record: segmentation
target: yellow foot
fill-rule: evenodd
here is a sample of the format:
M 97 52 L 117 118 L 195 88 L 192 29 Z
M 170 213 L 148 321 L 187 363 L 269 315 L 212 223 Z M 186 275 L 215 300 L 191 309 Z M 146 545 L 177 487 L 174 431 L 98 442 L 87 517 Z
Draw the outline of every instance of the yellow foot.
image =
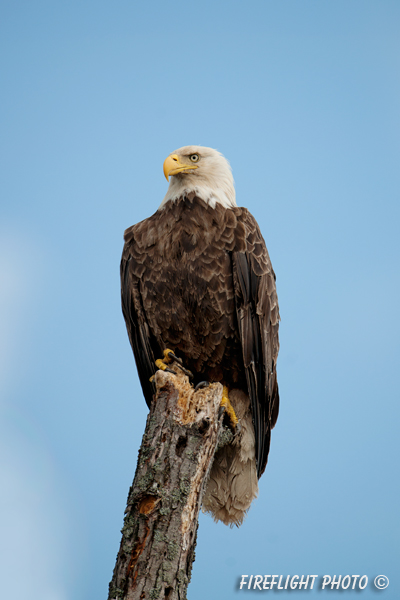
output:
M 155 362 L 157 369 L 169 372 L 176 374 L 173 370 L 168 367 L 167 365 L 173 361 L 172 356 L 171 358 L 170 354 L 174 355 L 172 351 L 168 349 L 165 349 L 163 353 L 163 358 L 161 359 L 157 359 Z M 150 379 L 151 382 L 154 378 L 154 374 Z
M 223 407 L 231 423 L 235 429 L 237 429 L 236 428 L 238 424 L 238 419 L 228 397 L 228 388 L 225 386 L 223 386 L 223 390 L 221 403 L 221 407 Z
M 193 374 L 188 370 L 183 367 L 181 358 L 176 357 L 172 350 L 166 348 L 163 353 L 163 359 L 157 359 L 155 362 L 156 367 L 161 370 L 176 374 L 176 371 L 172 369 L 167 366 L 171 363 L 175 363 L 175 366 L 184 372 L 188 377 L 192 378 Z M 153 375 L 150 379 L 150 381 L 153 381 L 154 377 Z
M 158 359 L 158 361 L 156 361 L 156 364 L 160 361 L 164 363 L 164 364 L 168 364 L 174 361 L 175 360 L 180 360 L 176 358 L 172 350 L 168 349 L 165 349 L 163 353 L 163 359 Z

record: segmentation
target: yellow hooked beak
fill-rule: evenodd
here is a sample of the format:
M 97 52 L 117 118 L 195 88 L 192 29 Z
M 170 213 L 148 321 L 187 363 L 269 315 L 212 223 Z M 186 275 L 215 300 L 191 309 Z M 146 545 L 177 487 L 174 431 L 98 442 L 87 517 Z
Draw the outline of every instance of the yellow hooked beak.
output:
M 177 154 L 173 154 L 168 156 L 164 162 L 163 167 L 163 172 L 168 182 L 170 175 L 175 175 L 182 172 L 191 170 L 199 168 L 197 167 L 199 166 L 190 164 L 191 165 L 181 163 L 179 158 Z

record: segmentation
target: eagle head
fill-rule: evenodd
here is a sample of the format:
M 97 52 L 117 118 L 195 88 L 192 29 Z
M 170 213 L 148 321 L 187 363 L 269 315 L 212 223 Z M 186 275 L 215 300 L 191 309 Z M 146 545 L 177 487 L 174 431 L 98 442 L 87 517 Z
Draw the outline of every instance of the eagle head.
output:
M 167 202 L 176 200 L 192 192 L 209 204 L 214 208 L 217 202 L 228 208 L 236 206 L 234 183 L 230 165 L 226 158 L 219 152 L 211 148 L 191 145 L 183 147 L 173 152 L 165 159 L 163 167 L 165 178 L 170 181 L 168 191 L 160 207 L 163 208 Z

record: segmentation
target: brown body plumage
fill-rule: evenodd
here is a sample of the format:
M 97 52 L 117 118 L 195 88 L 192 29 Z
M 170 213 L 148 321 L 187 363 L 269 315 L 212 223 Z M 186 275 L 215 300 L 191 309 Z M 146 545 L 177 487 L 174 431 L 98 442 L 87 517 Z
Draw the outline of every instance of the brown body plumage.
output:
M 165 348 L 170 348 L 183 359 L 185 366 L 195 374 L 195 383 L 203 380 L 220 382 L 229 387 L 231 401 L 242 423 L 242 430 L 230 447 L 223 449 L 216 456 L 203 506 L 224 523 L 240 523 L 257 491 L 257 479 L 264 471 L 268 456 L 271 430 L 277 420 L 279 401 L 276 371 L 276 361 L 279 347 L 278 336 L 279 314 L 274 274 L 266 247 L 257 223 L 247 209 L 235 206 L 225 207 L 221 202 L 212 203 L 198 196 L 198 191 L 184 191 L 181 196 L 167 202 L 151 217 L 127 229 L 121 265 L 122 299 L 123 311 L 146 402 L 150 406 L 155 388 L 149 380 L 156 370 L 155 363 Z

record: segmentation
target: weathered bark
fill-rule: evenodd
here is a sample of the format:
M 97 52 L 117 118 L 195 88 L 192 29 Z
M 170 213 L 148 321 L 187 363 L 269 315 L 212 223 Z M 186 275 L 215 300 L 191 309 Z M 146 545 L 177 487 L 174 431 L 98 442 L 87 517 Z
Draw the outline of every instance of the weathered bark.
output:
M 108 600 L 184 600 L 191 573 L 195 547 L 199 513 L 204 486 L 219 441 L 224 430 L 219 410 L 222 394 L 222 386 L 216 383 L 195 392 L 183 374 L 173 375 L 159 370 L 155 376 L 157 395 L 152 404 L 141 446 L 135 478 L 129 492 L 120 548 L 109 590 Z

